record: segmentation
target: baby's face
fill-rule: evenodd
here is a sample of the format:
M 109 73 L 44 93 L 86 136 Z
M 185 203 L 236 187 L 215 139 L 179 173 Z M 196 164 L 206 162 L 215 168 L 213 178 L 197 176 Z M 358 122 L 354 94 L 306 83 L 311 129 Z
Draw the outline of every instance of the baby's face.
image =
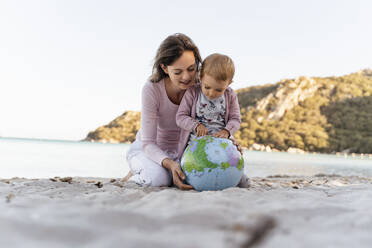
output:
M 227 81 L 219 81 L 215 79 L 207 74 L 205 74 L 202 79 L 201 77 L 202 90 L 203 94 L 210 100 L 216 99 L 217 98 L 223 95 L 225 91 L 229 85 L 229 82 Z

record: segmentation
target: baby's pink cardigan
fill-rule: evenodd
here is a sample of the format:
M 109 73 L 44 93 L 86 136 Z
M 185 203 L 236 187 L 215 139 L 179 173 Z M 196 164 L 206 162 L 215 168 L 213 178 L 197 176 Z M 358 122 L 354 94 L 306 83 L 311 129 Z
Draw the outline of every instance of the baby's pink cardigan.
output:
M 187 111 L 191 112 L 189 116 L 195 116 L 195 106 L 198 95 L 197 92 L 199 86 L 193 86 L 185 93 L 180 106 L 175 104 L 170 101 L 166 93 L 164 79 L 156 83 L 147 82 L 144 86 L 142 90 L 141 126 L 140 130 L 137 134 L 136 139 L 141 141 L 143 151 L 147 157 L 161 166 L 161 162 L 166 158 L 170 158 L 169 153 L 176 153 L 177 157 L 180 158 L 187 143 L 190 132 L 195 127 L 195 123 L 182 117 Z M 225 91 L 226 103 L 226 118 L 227 122 L 226 129 L 232 134 L 240 127 L 240 112 L 237 97 L 230 87 Z M 187 130 L 180 129 L 176 123 L 176 116 L 178 109 L 180 117 L 178 120 Z M 192 103 L 192 108 L 186 107 Z
M 178 126 L 182 129 L 180 137 L 180 141 L 178 147 L 178 159 L 182 156 L 184 150 L 185 150 L 190 133 L 195 130 L 195 129 L 199 123 L 195 118 L 196 114 L 196 105 L 199 95 L 200 97 L 201 85 L 197 84 L 188 89 L 183 97 L 176 116 L 176 122 Z M 226 124 L 225 129 L 227 129 L 231 136 L 240 128 L 241 119 L 240 118 L 240 110 L 237 96 L 233 90 L 229 86 L 225 91 L 224 95 L 226 102 L 226 109 L 225 118 Z

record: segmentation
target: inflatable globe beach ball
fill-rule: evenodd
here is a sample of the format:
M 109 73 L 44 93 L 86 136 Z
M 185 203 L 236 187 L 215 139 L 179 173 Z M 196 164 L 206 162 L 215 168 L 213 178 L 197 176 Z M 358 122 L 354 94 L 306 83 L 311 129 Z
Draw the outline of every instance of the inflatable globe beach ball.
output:
M 199 191 L 212 190 L 222 190 L 231 187 L 237 186 L 243 174 L 244 166 L 244 161 L 242 156 L 230 139 L 220 138 L 216 138 L 212 136 L 203 136 L 195 139 L 188 145 L 181 159 L 181 167 L 186 177 L 186 182 Z

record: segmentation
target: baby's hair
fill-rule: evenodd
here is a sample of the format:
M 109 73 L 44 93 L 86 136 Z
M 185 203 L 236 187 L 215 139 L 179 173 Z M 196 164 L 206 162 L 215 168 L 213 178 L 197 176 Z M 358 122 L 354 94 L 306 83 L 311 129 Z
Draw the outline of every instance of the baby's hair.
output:
M 231 83 L 235 72 L 235 69 L 234 64 L 231 58 L 225 55 L 214 53 L 205 58 L 202 64 L 200 75 L 201 79 L 206 74 L 212 77 L 216 80 L 221 81 L 229 81 L 229 83 Z

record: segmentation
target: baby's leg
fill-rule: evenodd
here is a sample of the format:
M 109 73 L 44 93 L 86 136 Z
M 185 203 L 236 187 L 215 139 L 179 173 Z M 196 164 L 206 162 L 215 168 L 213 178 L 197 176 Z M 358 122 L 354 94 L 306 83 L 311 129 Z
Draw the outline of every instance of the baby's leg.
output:
M 241 179 L 237 186 L 237 187 L 244 188 L 249 188 L 251 183 L 250 184 L 250 179 L 244 174 L 243 174 Z

